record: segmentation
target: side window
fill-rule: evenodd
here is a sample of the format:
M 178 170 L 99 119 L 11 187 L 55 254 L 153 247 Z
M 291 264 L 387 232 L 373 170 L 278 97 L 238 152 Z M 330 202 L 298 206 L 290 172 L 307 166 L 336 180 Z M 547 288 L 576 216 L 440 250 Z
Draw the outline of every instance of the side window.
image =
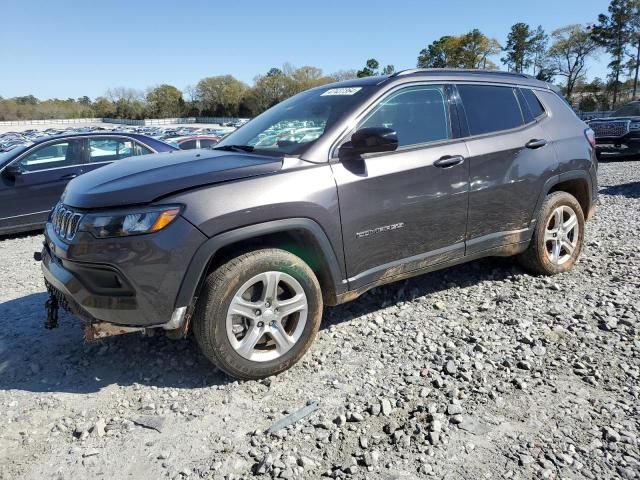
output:
M 444 87 L 440 85 L 429 85 L 406 88 L 393 93 L 381 101 L 357 128 L 374 127 L 383 127 L 390 128 L 396 131 L 400 147 L 404 146 L 428 143 L 451 138 L 449 114 Z
M 525 88 L 520 89 L 530 113 L 531 113 L 534 118 L 537 118 L 545 114 L 545 110 L 541 103 L 535 94 L 532 90 Z
M 183 150 L 194 149 L 196 148 L 196 141 L 194 140 L 188 140 L 179 144 L 179 148 Z
M 147 147 L 141 144 L 137 143 L 135 143 L 134 155 L 144 155 L 153 153 L 153 151 Z
M 509 87 L 482 85 L 457 85 L 467 118 L 470 135 L 477 135 L 511 129 L 523 125 L 523 117 L 513 88 Z
M 82 143 L 78 140 L 68 140 L 50 144 L 37 148 L 19 161 L 20 165 L 25 171 L 29 172 L 61 167 L 70 166 L 82 163 Z
M 218 143 L 214 140 L 208 139 L 201 139 L 200 142 L 200 148 L 210 148 L 216 145 Z
M 89 139 L 90 159 L 91 162 L 104 162 L 118 160 L 124 158 L 134 156 L 133 141 L 129 139 L 115 138 L 96 138 L 94 139 Z

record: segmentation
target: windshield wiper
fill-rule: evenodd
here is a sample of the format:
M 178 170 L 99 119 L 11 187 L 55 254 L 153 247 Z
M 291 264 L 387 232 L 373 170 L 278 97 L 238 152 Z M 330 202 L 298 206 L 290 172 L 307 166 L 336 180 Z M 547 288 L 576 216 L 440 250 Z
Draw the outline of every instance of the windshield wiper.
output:
M 249 145 L 224 145 L 220 146 L 217 146 L 212 149 L 216 150 L 233 151 L 248 152 L 252 152 L 254 149 L 254 147 Z

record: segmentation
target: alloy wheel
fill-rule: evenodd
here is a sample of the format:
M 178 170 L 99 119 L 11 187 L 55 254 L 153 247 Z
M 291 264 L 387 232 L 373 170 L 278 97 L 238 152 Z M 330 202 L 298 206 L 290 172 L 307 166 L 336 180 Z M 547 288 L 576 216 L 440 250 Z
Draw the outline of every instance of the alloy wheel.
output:
M 579 224 L 576 212 L 569 206 L 564 205 L 554 209 L 547 222 L 544 239 L 546 252 L 550 261 L 556 265 L 561 265 L 568 261 L 572 256 L 577 247 L 579 239 Z
M 277 271 L 269 271 L 254 276 L 242 285 L 235 293 L 228 309 L 226 323 L 227 336 L 234 350 L 244 358 L 252 361 L 263 362 L 279 358 L 292 348 L 299 340 L 305 328 L 308 312 L 308 302 L 307 297 L 300 283 L 289 274 Z

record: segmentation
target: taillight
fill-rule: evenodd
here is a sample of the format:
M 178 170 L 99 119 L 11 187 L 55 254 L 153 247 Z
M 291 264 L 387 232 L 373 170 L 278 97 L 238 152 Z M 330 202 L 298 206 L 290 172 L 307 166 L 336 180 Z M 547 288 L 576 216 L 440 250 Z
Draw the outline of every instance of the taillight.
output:
M 586 128 L 584 132 L 586 138 L 591 147 L 595 149 L 596 147 L 596 142 L 595 135 L 594 131 L 590 128 Z

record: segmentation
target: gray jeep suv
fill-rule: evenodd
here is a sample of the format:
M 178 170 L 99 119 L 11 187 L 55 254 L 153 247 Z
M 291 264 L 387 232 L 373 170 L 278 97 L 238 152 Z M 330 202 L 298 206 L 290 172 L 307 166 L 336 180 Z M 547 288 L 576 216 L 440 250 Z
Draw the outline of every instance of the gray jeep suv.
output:
M 271 108 L 221 141 L 214 149 L 157 154 L 145 161 L 124 160 L 72 180 L 46 224 L 42 266 L 49 293 L 47 327 L 56 325 L 58 307 L 62 305 L 84 319 L 89 339 L 135 331 L 165 330 L 171 337 L 184 337 L 191 329 L 204 354 L 222 370 L 241 379 L 259 378 L 285 371 L 304 355 L 318 331 L 324 306 L 343 303 L 376 286 L 486 256 L 515 256 L 532 272 L 548 275 L 569 271 L 581 253 L 586 221 L 593 214 L 597 191 L 596 162 L 593 134 L 551 86 L 524 75 L 482 71 L 440 70 L 408 70 L 386 77 L 372 77 L 322 86 L 301 93 Z

